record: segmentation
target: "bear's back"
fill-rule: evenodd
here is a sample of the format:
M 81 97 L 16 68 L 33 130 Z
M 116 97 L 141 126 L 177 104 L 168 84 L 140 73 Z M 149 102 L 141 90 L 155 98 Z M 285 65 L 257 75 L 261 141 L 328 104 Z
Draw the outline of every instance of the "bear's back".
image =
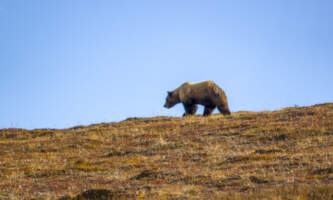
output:
M 207 80 L 208 81 L 204 81 L 195 83 L 190 82 L 186 82 L 181 86 L 185 87 L 189 87 L 190 88 L 198 91 L 203 90 L 207 90 L 209 88 L 213 88 L 218 87 L 213 81 Z
M 182 86 L 198 87 L 206 87 L 213 86 L 217 86 L 214 82 L 210 80 L 205 80 L 207 81 L 195 82 L 186 82 L 181 85 Z
M 195 83 L 187 82 L 183 83 L 177 90 L 177 92 L 179 95 L 182 101 L 185 101 L 189 99 L 195 99 L 195 101 L 199 101 L 200 102 L 204 100 L 204 99 L 208 99 L 212 97 L 216 96 L 216 95 L 220 89 L 219 88 L 213 81 L 211 81 L 207 80 L 209 81 L 204 81 Z

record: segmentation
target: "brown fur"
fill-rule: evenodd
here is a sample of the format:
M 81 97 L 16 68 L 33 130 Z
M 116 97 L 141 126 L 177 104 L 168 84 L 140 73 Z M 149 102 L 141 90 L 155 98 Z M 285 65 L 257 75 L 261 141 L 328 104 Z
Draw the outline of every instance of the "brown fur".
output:
M 230 114 L 230 111 L 228 107 L 227 98 L 224 91 L 217 85 L 212 81 L 202 81 L 204 82 L 194 83 L 186 82 L 176 89 L 172 91 L 168 91 L 168 95 L 164 107 L 168 108 L 172 107 L 178 103 L 183 103 L 184 109 L 185 107 L 185 112 L 183 116 L 188 115 L 193 115 L 197 110 L 197 104 L 201 104 L 205 107 L 203 115 L 206 116 L 210 115 L 216 107 L 217 107 L 221 114 Z

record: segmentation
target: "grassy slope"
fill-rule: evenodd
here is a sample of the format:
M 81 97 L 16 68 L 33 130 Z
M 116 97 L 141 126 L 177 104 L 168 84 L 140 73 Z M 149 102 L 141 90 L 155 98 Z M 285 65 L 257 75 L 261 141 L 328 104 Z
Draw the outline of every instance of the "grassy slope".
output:
M 118 123 L 106 123 L 61 130 L 37 130 L 5 129 L 0 131 L 0 199 L 55 199 L 59 198 L 66 199 L 101 196 L 112 198 L 183 199 L 265 199 L 333 199 L 333 104 L 323 104 L 310 107 L 290 108 L 272 112 L 238 112 L 226 117 L 219 114 L 208 117 L 197 116 L 181 118 L 162 117 L 131 119 Z

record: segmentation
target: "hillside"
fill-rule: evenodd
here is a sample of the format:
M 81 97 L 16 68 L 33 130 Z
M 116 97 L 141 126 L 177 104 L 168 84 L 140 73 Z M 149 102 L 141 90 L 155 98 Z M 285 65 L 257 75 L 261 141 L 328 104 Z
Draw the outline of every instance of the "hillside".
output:
M 117 123 L 105 123 L 88 126 L 82 126 L 61 130 L 41 129 L 37 130 L 9 129 L 0 130 L 0 199 L 141 199 L 282 199 L 333 199 L 333 104 L 322 104 L 309 107 L 294 107 L 271 112 L 236 112 L 227 117 L 217 114 L 210 117 L 197 116 L 181 118 L 171 117 L 133 118 Z

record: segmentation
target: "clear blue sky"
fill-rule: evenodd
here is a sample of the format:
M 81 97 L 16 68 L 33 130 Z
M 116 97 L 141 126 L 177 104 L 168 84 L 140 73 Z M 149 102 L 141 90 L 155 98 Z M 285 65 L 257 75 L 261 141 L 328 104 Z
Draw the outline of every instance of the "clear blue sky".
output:
M 129 117 L 172 116 L 182 116 L 183 108 L 180 104 L 169 110 L 163 107 L 167 90 L 173 90 L 185 81 L 213 80 L 226 91 L 231 111 L 249 110 L 253 111 L 272 110 L 295 105 L 304 106 L 333 101 L 333 0 L 327 0 L 205 0 L 100 0 L 96 1 L 90 0 L 75 1 L 65 0 L 0 0 L 0 128 L 16 127 L 25 128 L 63 128 L 94 123 L 124 120 Z

